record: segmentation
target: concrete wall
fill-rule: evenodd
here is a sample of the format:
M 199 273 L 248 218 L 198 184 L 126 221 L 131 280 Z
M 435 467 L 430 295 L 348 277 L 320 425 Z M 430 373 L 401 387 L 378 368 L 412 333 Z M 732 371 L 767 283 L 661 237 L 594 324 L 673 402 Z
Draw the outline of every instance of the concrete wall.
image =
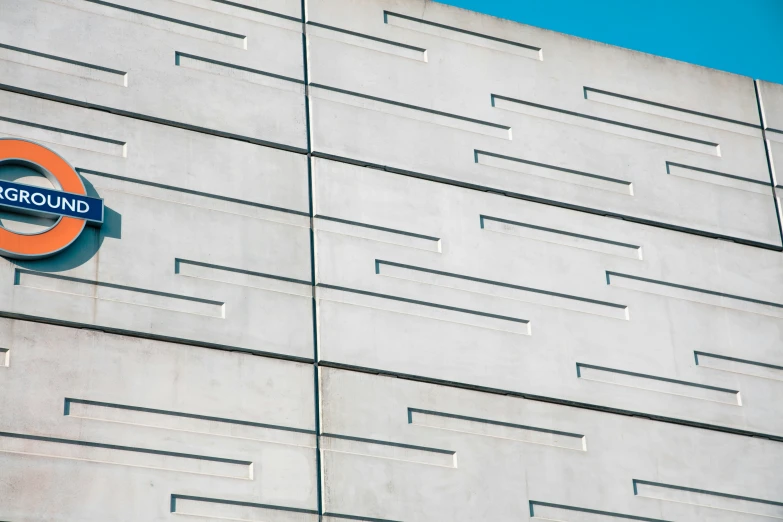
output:
M 783 87 L 417 0 L 307 0 L 304 11 L 298 0 L 0 0 L 0 135 L 34 139 L 54 149 L 79 170 L 91 195 L 105 199 L 107 218 L 101 229 L 89 227 L 67 251 L 42 261 L 0 261 L 0 520 L 74 522 L 204 520 L 279 522 L 338 520 L 433 522 L 556 520 L 568 522 L 671 521 L 760 522 L 783 517 L 783 359 L 783 264 L 776 164 L 783 164 Z M 2 212 L 0 223 L 8 228 L 42 226 Z M 0 166 L 0 177 L 18 174 Z

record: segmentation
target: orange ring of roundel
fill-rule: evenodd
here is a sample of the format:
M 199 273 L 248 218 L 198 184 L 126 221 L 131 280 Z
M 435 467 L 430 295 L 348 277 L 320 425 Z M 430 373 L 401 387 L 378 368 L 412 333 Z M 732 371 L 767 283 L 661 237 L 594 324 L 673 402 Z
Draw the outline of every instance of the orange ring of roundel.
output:
M 27 257 L 38 257 L 55 253 L 71 244 L 79 236 L 86 223 L 83 219 L 63 216 L 55 226 L 45 232 L 34 235 L 20 235 L 0 227 L 0 251 Z M 54 152 L 43 146 L 28 141 L 12 139 L 0 140 L 0 161 L 11 159 L 25 160 L 38 165 L 46 170 L 54 176 L 60 184 L 63 191 L 76 194 L 86 195 L 85 189 L 78 175 L 66 161 Z

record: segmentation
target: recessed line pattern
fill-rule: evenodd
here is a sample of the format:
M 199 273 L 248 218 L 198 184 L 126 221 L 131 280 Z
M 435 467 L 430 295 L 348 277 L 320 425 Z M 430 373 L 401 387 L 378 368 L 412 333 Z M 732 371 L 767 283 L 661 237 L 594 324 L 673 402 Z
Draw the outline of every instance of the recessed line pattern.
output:
M 353 365 L 323 359 L 318 362 L 320 366 L 359 372 L 368 374 L 389 376 L 416 382 L 422 382 L 459 389 L 472 390 L 502 396 L 516 397 L 568 407 L 575 407 L 589 410 L 633 417 L 642 417 L 659 422 L 749 437 L 756 437 L 783 443 L 783 437 L 778 435 L 695 421 L 687 419 L 672 417 L 636 410 L 629 410 L 600 404 L 577 401 L 533 394 L 514 390 L 497 388 L 464 382 L 435 378 L 427 376 L 387 370 L 382 368 Z
M 72 415 L 71 408 L 73 404 L 80 405 L 97 406 L 103 408 L 107 408 L 132 412 L 140 412 L 163 416 L 185 418 L 220 423 L 293 432 L 307 434 L 314 434 L 316 431 L 306 429 L 241 420 L 218 417 L 182 412 L 135 406 L 121 404 L 81 399 L 65 398 L 64 416 L 68 416 Z
M 381 43 L 404 48 L 424 53 L 427 49 L 399 42 L 381 38 L 370 35 L 349 30 L 308 20 L 307 25 L 341 33 Z
M 632 479 L 633 495 L 673 502 L 685 503 L 702 507 L 757 515 L 779 519 L 783 517 L 783 502 L 757 498 L 721 492 L 637 479 Z
M 550 516 L 566 516 L 567 513 L 580 513 L 605 517 L 609 520 L 618 519 L 639 521 L 640 522 L 668 522 L 660 519 L 606 511 L 546 502 L 531 500 L 529 501 L 530 513 L 531 518 L 539 518 L 547 520 L 561 520 L 559 519 L 551 519 Z M 564 513 L 558 513 L 558 511 L 564 511 Z M 592 518 L 589 520 L 596 520 Z
M 0 90 L 79 107 L 114 114 L 119 116 L 168 126 L 181 129 L 254 144 L 304 154 L 307 150 L 302 148 L 222 131 L 198 126 L 139 113 L 59 96 L 39 91 L 35 91 L 6 84 L 0 84 Z
M 776 365 L 743 359 L 699 351 L 695 351 L 694 353 L 696 356 L 696 362 L 697 366 L 699 363 L 698 357 L 699 355 L 712 358 L 717 358 L 729 361 L 772 369 L 779 370 L 783 371 L 783 366 Z
M 35 435 L 6 432 L 0 432 L 0 437 L 15 439 L 21 439 L 35 441 L 56 443 L 70 445 L 121 451 L 154 455 L 178 457 L 178 458 L 200 460 L 241 465 L 252 466 L 252 461 L 225 458 L 167 451 L 102 443 Z
M 576 363 L 577 371 L 577 376 L 581 378 L 584 368 L 626 375 L 643 379 L 648 379 L 677 384 L 686 386 L 690 386 L 723 392 L 735 394 L 739 391 L 730 389 L 708 385 L 651 375 L 628 371 L 589 364 L 581 363 Z
M 740 181 L 756 184 L 767 187 L 771 186 L 771 183 L 750 178 L 735 175 L 702 168 L 683 164 L 669 161 L 666 161 L 666 168 L 667 174 L 671 174 L 671 167 L 677 167 L 722 177 L 734 179 Z
M 717 148 L 720 144 L 716 143 L 649 128 L 591 115 L 545 105 L 513 98 L 496 94 L 491 94 L 492 106 L 496 106 L 495 100 L 501 100 L 567 115 L 599 122 L 649 133 L 685 141 Z
M 400 521 L 370 517 L 352 515 L 342 514 L 330 512 L 325 512 L 322 517 L 329 518 L 351 520 L 362 522 L 402 522 Z
M 275 505 L 263 504 L 244 501 L 212 498 L 179 494 L 171 494 L 171 512 L 176 513 L 180 512 L 178 509 L 178 501 L 188 501 L 237 506 L 284 511 L 295 513 L 318 515 L 318 511 L 312 510 Z
M 585 99 L 589 99 L 588 93 L 592 92 L 639 103 L 671 110 L 698 116 L 758 129 L 761 129 L 760 125 L 715 115 L 675 106 L 662 103 L 603 90 L 590 87 L 584 85 L 583 90 Z
M 138 179 L 87 169 L 76 167 L 78 173 L 108 178 L 130 183 L 140 184 L 165 190 L 169 190 L 182 193 L 234 203 L 302 216 L 310 215 L 306 212 L 254 202 L 205 192 Z
M 666 164 L 666 173 L 672 176 L 696 181 L 762 195 L 767 196 L 772 194 L 772 183 L 768 181 L 764 181 L 688 165 L 667 161 Z
M 459 28 L 426 20 L 388 11 L 384 11 L 384 23 L 389 23 L 389 17 L 395 17 L 404 19 L 418 23 L 457 32 L 476 37 L 501 43 L 522 48 L 528 49 L 539 53 L 542 49 L 538 47 L 509 40 L 496 37 Z
M 266 15 L 280 18 L 296 22 L 301 22 L 304 21 L 300 18 L 292 16 L 286 15 L 272 11 L 259 8 L 235 2 L 228 0 L 210 0 L 217 3 L 218 3 Z
M 454 114 L 387 99 L 356 92 L 315 83 L 309 83 L 310 87 L 313 87 L 378 102 L 404 108 L 428 113 L 436 115 L 491 127 L 508 131 L 512 130 L 509 126 Z
M 382 169 L 389 172 L 471 189 L 501 194 L 509 197 L 522 199 L 563 208 L 605 216 L 614 216 L 642 224 L 701 236 L 726 239 L 747 245 L 768 250 L 779 251 L 783 250 L 781 246 L 748 239 L 720 234 L 714 232 L 631 216 L 607 211 L 519 193 L 511 192 L 488 186 L 457 181 L 439 176 L 435 176 L 332 154 L 313 151 L 312 156 L 350 164 Z M 229 139 L 241 141 L 302 154 L 308 151 L 302 148 L 196 126 L 105 106 L 89 103 L 0 83 L 0 90 L 79 107 L 111 113 L 116 115 Z
M 471 281 L 501 287 L 546 295 L 610 307 L 620 309 L 627 309 L 626 305 L 619 304 L 556 292 L 491 280 L 460 274 L 426 268 L 389 261 L 375 259 L 376 274 L 381 274 L 381 266 L 385 265 L 395 267 L 403 268 L 416 271 Z
M 529 443 L 580 451 L 586 451 L 586 437 L 582 434 L 487 419 L 408 407 L 408 424 L 429 428 L 501 439 L 518 442 Z
M 313 282 L 282 276 L 243 269 L 186 259 L 176 258 L 174 273 L 179 275 L 183 265 L 191 265 L 228 272 L 276 280 L 308 286 L 312 286 Z
M 694 351 L 695 364 L 700 367 L 757 377 L 783 381 L 783 366 L 745 359 L 700 351 Z
M 454 455 L 456 452 L 450 450 L 446 450 L 438 448 L 432 448 L 425 446 L 419 446 L 412 444 L 406 444 L 399 442 L 394 442 L 383 440 L 373 439 L 369 439 L 361 437 L 355 437 L 348 435 L 342 435 L 335 433 L 322 433 L 320 437 L 325 437 L 333 439 L 337 439 L 356 442 L 364 442 L 368 444 L 376 444 L 381 446 L 385 446 L 422 451 L 433 453 L 439 453 L 443 455 Z
M 17 52 L 70 64 L 118 75 L 123 76 L 127 74 L 127 72 L 76 60 L 40 52 L 28 49 L 0 43 L 0 48 L 2 48 Z
M 763 314 L 777 316 L 783 314 L 783 304 L 716 291 L 642 277 L 610 271 L 606 271 L 606 280 L 609 285 L 615 284 L 614 279 L 622 286 L 622 281 L 640 282 L 643 286 L 631 288 L 636 290 L 663 295 L 669 297 L 682 298 L 686 300 L 727 307 L 723 301 L 715 301 L 711 298 L 718 298 L 736 301 L 738 305 L 730 306 L 729 308 L 758 313 L 762 313 L 761 309 L 750 309 L 740 308 L 739 304 L 746 303 L 771 308 L 774 313 Z M 690 293 L 672 295 L 662 292 L 668 289 L 682 290 Z
M 484 221 L 493 221 L 549 232 L 597 242 L 634 249 L 642 248 L 640 246 L 606 239 L 572 232 L 559 229 L 550 228 L 501 218 L 483 215 L 480 215 L 481 228 L 484 228 Z
M 181 58 L 185 58 L 228 68 L 277 79 L 304 85 L 304 81 L 299 79 L 285 76 L 269 72 L 217 60 L 178 51 L 175 51 L 175 65 L 180 66 L 181 64 Z
M 395 229 L 359 222 L 338 218 L 317 214 L 319 215 L 313 216 L 316 218 L 339 223 L 367 228 L 380 231 L 403 235 L 431 241 L 438 241 L 441 239 L 436 237 Z
M 743 406 L 740 391 L 710 385 L 647 374 L 577 362 L 576 367 L 577 378 L 600 383 L 631 388 L 656 393 L 682 397 L 688 400 L 694 399 L 719 403 L 731 406 Z
M 322 433 L 321 436 L 325 437 L 369 443 L 374 444 L 384 445 L 431 452 L 452 455 L 454 451 L 408 444 L 372 439 L 363 438 L 330 433 Z
M 113 8 L 134 14 L 148 17 L 180 25 L 194 28 L 226 36 L 237 38 L 242 40 L 246 39 L 246 35 L 231 32 L 182 20 L 121 5 L 101 0 L 82 0 L 84 1 L 95 4 Z
M 244 502 L 228 501 L 183 495 L 171 495 L 171 512 L 176 512 L 176 507 L 175 496 L 182 499 L 195 500 L 206 502 L 219 502 L 236 505 L 255 507 L 267 509 L 273 509 L 288 510 L 305 514 L 318 514 L 321 510 L 317 511 L 291 508 Z M 534 501 L 530 500 L 530 513 L 533 517 L 534 505 L 556 507 L 568 510 L 573 510 L 588 513 L 641 521 L 658 522 L 664 522 L 658 519 L 648 518 L 638 516 L 621 514 L 560 505 Z M 401 15 L 394 15 L 416 21 L 417 22 L 456 31 L 460 31 L 466 34 L 491 39 L 496 41 L 540 51 L 540 48 L 517 43 L 472 32 L 466 31 L 440 24 L 425 21 L 412 17 Z M 617 242 L 605 240 L 585 235 L 575 234 L 539 226 L 527 224 L 515 223 L 519 226 L 529 227 L 528 228 L 562 234 L 583 239 L 621 246 L 638 248 L 633 245 Z M 391 229 L 344 220 L 320 216 L 316 216 L 324 219 L 378 230 L 432 240 L 437 240 L 438 238 Z M 575 171 L 570 171 L 567 169 L 560 169 L 552 166 L 499 155 L 494 156 L 542 167 L 556 169 L 567 172 L 597 179 L 602 179 L 606 181 L 630 185 L 630 182 L 626 182 L 592 174 Z M 294 79 L 280 76 L 249 68 L 247 68 L 213 60 L 205 59 L 182 53 L 185 56 L 195 59 L 199 59 L 211 63 L 227 67 L 231 67 L 249 72 L 296 82 L 302 84 L 306 84 L 306 80 L 304 81 Z M 193 262 L 186 260 L 176 259 L 177 268 L 180 262 L 196 264 L 204 267 L 230 271 L 262 277 L 275 278 L 285 280 L 289 279 L 261 273 L 243 270 L 235 269 L 207 263 Z M 356 33 L 311 22 L 306 23 L 337 31 L 343 32 L 354 36 L 363 37 L 380 42 L 416 50 L 424 50 L 419 48 L 395 42 Z M 250 7 L 239 3 L 226 0 L 212 0 L 215 2 L 253 10 L 297 21 L 304 21 L 299 19 Z M 531 428 L 520 425 L 515 425 L 507 423 L 501 423 L 497 421 L 489 421 L 475 418 L 455 416 L 447 414 L 443 415 L 461 419 L 485 422 L 499 425 L 536 430 L 547 432 L 547 430 L 536 428 Z M 353 520 L 358 520 L 384 522 L 395 522 L 378 519 L 369 518 L 352 515 L 345 515 L 324 513 L 324 515 L 336 518 L 341 518 Z M 323 434 L 324 437 L 330 437 L 382 444 L 397 445 L 397 444 L 374 440 L 327 434 Z M 726 175 L 726 176 L 748 181 L 764 184 L 765 183 L 734 176 Z M 301 281 L 297 280 L 289 280 L 292 282 L 310 285 L 312 282 Z M 397 446 L 418 449 L 428 449 L 420 447 L 403 445 L 401 444 Z M 85 0 L 100 4 L 111 5 L 107 2 L 102 2 L 98 0 Z M 691 111 L 685 111 L 699 115 L 709 117 L 715 117 L 713 116 Z M 675 110 L 684 110 L 674 107 L 666 106 L 661 104 L 655 104 Z M 566 432 L 557 432 L 553 431 L 553 433 L 558 433 L 571 436 L 576 436 L 576 434 L 570 434 Z M 420 107 L 408 106 L 408 108 L 412 108 L 420 110 L 427 110 Z M 653 103 L 639 99 L 629 98 L 640 102 Z M 164 185 L 150 183 L 150 185 L 164 187 L 168 187 Z M 480 282 L 499 283 L 485 280 L 475 280 Z M 443 275 L 455 276 L 455 274 L 439 273 Z M 399 266 L 406 266 L 409 268 L 419 268 L 406 265 L 396 265 Z M 208 420 L 219 420 L 221 419 L 209 417 Z M 448 115 L 445 113 L 440 113 L 434 112 L 435 114 Z M 622 126 L 623 124 L 619 122 L 612 122 Z M 492 218 L 487 218 L 497 221 L 503 220 Z M 589 302 L 594 302 L 599 303 L 599 301 L 586 300 Z M 484 216 L 481 216 L 482 224 L 483 229 L 483 224 Z M 386 100 L 385 103 L 397 103 Z M 734 122 L 746 125 L 751 125 L 741 122 Z M 197 194 L 204 194 L 193 191 L 188 191 Z M 384 11 L 385 20 L 388 12 Z M 479 122 L 479 120 L 468 120 L 467 121 Z M 341 290 L 352 291 L 352 290 L 341 288 Z M 409 407 L 409 418 L 412 410 Z M 465 312 L 467 310 L 453 309 Z M 396 298 L 392 296 L 385 296 L 394 299 Z M 671 381 L 676 382 L 684 383 L 684 381 Z M 376 98 L 375 101 L 382 100 L 380 98 Z M 303 11 L 302 15 L 304 20 L 305 15 Z M 533 289 L 533 291 L 539 292 L 540 290 Z M 320 472 L 317 478 L 321 479 Z M 117 180 L 123 178 L 116 176 Z M 316 362 L 316 371 L 318 364 L 317 359 Z M 86 403 L 92 401 L 80 401 Z M 436 412 L 428 412 L 430 413 L 439 414 Z M 491 153 L 485 153 L 489 155 L 494 155 Z M 373 295 L 380 296 L 380 294 L 372 294 Z M 634 488 L 636 485 L 636 481 L 634 481 Z M 670 136 L 679 137 L 675 135 L 668 135 Z M 321 87 L 316 84 L 311 85 Z M 322 286 L 329 287 L 329 285 L 323 285 Z M 98 405 L 104 403 L 94 403 Z M 725 120 L 732 122 L 734 120 Z M 650 129 L 641 129 L 645 131 Z M 232 200 L 236 202 L 241 200 Z M 312 215 L 306 213 L 303 215 Z M 376 268 L 378 262 L 376 259 Z M 520 289 L 525 287 L 516 287 Z M 607 305 L 612 303 L 603 303 Z M 426 410 L 417 410 L 423 412 Z M 444 451 L 442 450 L 433 450 L 436 451 Z M 607 92 L 605 94 L 613 94 Z M 157 412 L 162 410 L 154 410 Z M 607 122 L 610 120 L 603 120 Z M 710 172 L 705 170 L 703 172 Z M 178 57 L 180 53 L 177 53 Z M 454 117 L 460 117 L 451 115 Z M 587 117 L 587 115 L 581 115 Z M 300 212 L 295 213 L 302 214 Z
M 779 245 L 744 238 L 686 226 L 619 213 L 597 208 L 585 206 L 503 189 L 495 186 L 469 182 L 437 175 L 420 172 L 377 163 L 370 161 L 317 151 L 313 151 L 312 156 L 348 164 L 371 168 L 405 176 L 441 183 L 447 185 L 500 195 L 516 199 L 549 205 L 560 208 L 606 217 L 612 217 L 636 223 L 705 237 L 725 239 L 753 247 L 780 252 L 783 248 Z
M 225 344 L 178 336 L 153 333 L 137 330 L 100 325 L 84 322 L 52 318 L 46 316 L 9 312 L 0 310 L 0 318 L 6 318 L 45 324 L 96 331 L 126 336 L 139 339 L 147 339 L 193 346 L 243 353 L 253 354 L 283 360 L 312 364 L 314 359 L 295 355 L 289 355 L 271 351 L 257 350 L 237 345 Z
M 17 119 L 0 116 L 0 121 L 16 124 L 38 129 L 60 133 L 82 138 L 98 141 L 122 147 L 126 146 L 126 142 L 75 131 L 41 124 Z
M 533 166 L 583 177 L 602 181 L 619 185 L 630 189 L 632 182 L 620 179 L 599 175 L 577 170 L 515 157 L 475 149 L 474 152 L 474 161 L 478 164 L 483 163 L 481 160 L 482 156 L 500 159 L 511 162 Z
M 584 437 L 584 435 L 575 433 L 531 426 L 481 418 L 467 416 L 455 414 L 422 409 L 409 407 L 408 410 L 408 424 L 414 424 L 413 417 L 415 413 L 419 413 L 436 416 L 461 420 L 478 422 L 493 425 L 532 431 L 536 431 L 544 433 L 549 433 L 571 437 Z
M 103 287 L 158 296 L 174 299 L 197 302 L 212 305 L 221 306 L 225 303 L 219 301 L 188 296 L 160 291 L 105 282 L 85 279 L 62 275 L 16 268 L 14 284 L 18 286 L 22 284 L 22 279 L 23 275 L 31 275 L 39 277 L 84 284 L 99 287 Z
M 529 320 L 495 314 L 474 310 L 456 307 L 430 302 L 417 300 L 386 294 L 384 294 L 323 283 L 317 283 L 317 287 L 336 290 L 368 296 L 413 304 L 451 311 L 463 313 L 522 324 L 530 324 Z

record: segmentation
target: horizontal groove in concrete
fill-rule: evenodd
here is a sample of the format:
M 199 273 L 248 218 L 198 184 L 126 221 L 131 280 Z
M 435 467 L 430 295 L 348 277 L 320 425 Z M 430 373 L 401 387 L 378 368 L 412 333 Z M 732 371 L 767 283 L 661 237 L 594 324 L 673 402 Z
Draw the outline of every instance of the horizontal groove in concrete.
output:
M 180 258 L 176 258 L 174 273 L 182 276 L 226 283 L 235 285 L 308 297 L 312 297 L 312 283 L 308 281 L 270 274 L 258 272 Z
M 740 391 L 697 383 L 657 376 L 581 363 L 577 363 L 577 377 L 587 380 L 628 387 L 660 393 L 664 393 L 686 397 L 723 403 L 737 406 L 741 405 Z
M 520 335 L 531 335 L 531 325 L 529 320 L 523 318 L 500 315 L 480 310 L 462 308 L 438 302 L 418 300 L 389 294 L 384 294 L 351 288 L 319 283 L 316 287 L 316 298 L 323 301 L 340 303 L 353 306 L 371 307 L 394 313 L 411 314 L 411 307 L 417 311 L 416 315 L 433 319 L 470 325 L 476 327 L 508 332 Z
M 772 195 L 771 183 L 702 168 L 668 161 L 666 161 L 666 170 L 667 174 L 674 176 L 735 189 L 762 195 L 767 196 Z
M 235 419 L 223 418 L 205 415 L 89 400 L 66 398 L 64 415 L 70 417 L 135 426 L 144 426 L 167 430 L 207 434 L 217 436 L 310 447 L 315 447 L 315 431 L 306 429 Z
M 226 0 L 207 0 L 204 2 L 198 2 L 198 0 L 174 0 L 182 3 L 212 10 L 216 12 L 223 12 L 215 8 L 215 4 L 226 6 L 236 9 L 235 13 L 245 12 L 251 14 L 263 15 L 263 17 L 272 17 L 293 22 L 303 23 L 303 18 L 284 14 L 273 11 L 252 6 L 238 1 Z
M 33 122 L 0 116 L 0 134 L 80 149 L 123 158 L 127 156 L 127 143 L 123 141 L 109 138 L 41 124 Z
M 696 365 L 700 367 L 747 375 L 751 376 L 783 381 L 783 366 L 722 355 L 698 351 L 694 352 Z
M 27 455 L 37 458 L 44 457 L 88 461 L 99 463 L 148 468 L 250 480 L 253 480 L 253 462 L 202 455 L 189 454 L 145 448 L 25 434 L 0 432 L 0 452 Z
M 585 99 L 629 109 L 637 111 L 710 127 L 726 130 L 755 137 L 761 137 L 760 130 L 760 125 L 693 110 L 666 104 L 645 99 L 585 86 L 583 90 Z
M 302 80 L 240 65 L 182 52 L 175 51 L 175 66 L 233 79 L 294 93 L 304 94 L 304 84 Z
M 190 339 L 137 331 L 99 325 L 62 320 L 46 317 L 22 314 L 0 310 L 0 318 L 4 318 L 74 328 L 103 332 L 109 334 L 120 335 L 135 338 L 146 339 L 205 348 L 244 353 L 288 361 L 312 364 L 315 359 L 242 347 L 201 341 L 194 339 Z
M 242 500 L 237 500 L 201 497 L 188 495 L 172 494 L 170 502 L 170 510 L 172 514 L 206 517 L 210 520 L 226 519 L 231 520 L 241 520 L 249 522 L 318 522 L 318 512 L 313 510 L 274 505 L 256 503 Z
M 247 49 L 247 36 L 218 28 L 195 23 L 185 20 L 171 17 L 102 0 L 83 0 L 83 4 L 77 4 L 77 8 L 129 22 L 149 27 L 168 31 L 242 49 Z
M 98 171 L 77 167 L 75 169 L 80 175 L 95 176 L 110 180 L 114 180 L 125 183 L 130 183 L 162 190 L 185 194 L 202 198 L 251 207 L 300 216 L 309 217 L 309 213 L 289 208 L 280 207 L 206 192 L 193 190 L 177 186 L 170 185 Z M 161 196 L 159 193 L 154 196 L 157 199 L 169 199 Z M 243 212 L 233 212 L 237 213 L 245 215 Z M 127 189 L 122 192 L 129 192 Z
M 384 22 L 389 25 L 439 37 L 467 44 L 507 53 L 539 61 L 543 60 L 542 48 L 536 46 L 509 40 L 427 20 L 389 11 L 384 11 Z
M 31 49 L 23 48 L 0 43 L 0 59 L 29 66 L 48 70 L 73 76 L 102 82 L 123 87 L 127 86 L 128 73 L 120 70 L 71 59 L 66 57 L 39 52 Z
M 475 163 L 489 167 L 506 170 L 572 184 L 589 187 L 629 196 L 633 196 L 633 186 L 631 182 L 624 180 L 561 167 L 555 165 L 547 164 L 485 151 L 475 150 L 474 155 Z
M 307 30 L 308 36 L 332 40 L 351 45 L 404 58 L 411 59 L 422 62 L 427 62 L 427 50 L 423 48 L 352 31 L 312 21 L 307 21 Z
M 523 425 L 488 419 L 472 417 L 443 412 L 425 410 L 408 407 L 408 424 L 430 428 L 476 435 L 481 436 L 549 446 L 581 451 L 587 451 L 586 444 L 586 439 L 585 435 L 546 428 Z
M 318 363 L 320 367 L 326 367 L 349 371 L 393 377 L 418 382 L 499 395 L 521 398 L 529 400 L 619 415 L 643 418 L 653 421 L 743 436 L 762 438 L 777 442 L 783 442 L 783 436 L 700 422 L 648 413 L 622 409 L 596 404 L 544 396 L 453 381 L 374 368 L 364 367 L 340 363 L 334 361 L 320 360 Z
M 441 239 L 417 233 L 395 229 L 323 215 L 315 215 L 313 221 L 313 229 L 317 232 L 326 232 L 356 237 L 364 239 L 416 249 L 439 253 L 441 252 Z
M 376 259 L 375 264 L 375 272 L 379 275 L 401 279 L 473 293 L 560 308 L 624 320 L 629 320 L 628 308 L 626 305 L 598 300 L 580 296 L 486 279 L 423 267 Z
M 570 125 L 587 128 L 606 133 L 633 139 L 641 140 L 713 156 L 720 157 L 720 144 L 692 137 L 627 123 L 546 105 L 496 94 L 492 94 L 492 107 Z
M 606 276 L 607 284 L 617 287 L 672 298 L 739 311 L 779 318 L 783 318 L 783 304 L 701 288 L 615 272 L 607 271 Z
M 407 444 L 328 433 L 321 433 L 320 450 L 325 451 L 409 462 L 419 464 L 453 468 L 457 468 L 457 455 L 455 451 Z
M 660 519 L 593 509 L 531 500 L 529 501 L 531 519 L 537 520 L 579 522 L 621 522 L 624 520 L 629 520 L 641 522 L 668 522 Z
M 548 227 L 530 223 L 525 223 L 492 216 L 480 215 L 480 225 L 483 230 L 571 247 L 638 260 L 642 260 L 642 246 L 579 233 L 567 230 Z
M 552 206 L 601 216 L 617 218 L 634 223 L 715 239 L 722 239 L 745 245 L 779 252 L 783 251 L 783 246 L 756 241 L 658 221 L 641 218 L 600 209 L 582 206 L 520 193 L 507 191 L 493 187 L 449 179 L 419 172 L 402 169 L 352 158 L 314 151 L 311 156 L 333 161 L 380 170 L 387 172 L 445 184 L 447 185 L 490 193 Z
M 15 272 L 15 285 L 37 290 L 69 294 L 69 295 L 105 301 L 113 301 L 131 305 L 148 307 L 177 312 L 221 318 L 225 318 L 225 303 L 218 301 L 186 295 L 158 291 L 144 288 L 115 284 L 17 268 Z
M 644 418 L 655 421 L 742 436 L 762 438 L 777 442 L 783 442 L 783 436 L 687 420 L 587 403 L 489 387 L 379 369 L 356 366 L 333 361 L 319 360 L 318 366 L 357 372 L 395 377 L 402 379 L 498 395 L 516 397 L 541 402 L 627 416 Z M 0 311 L 0 317 L 10 319 L 20 320 L 67 327 L 101 331 L 106 333 L 220 350 L 241 352 L 264 357 L 308 364 L 313 364 L 315 359 L 277 353 L 179 338 L 73 322 Z
M 594 208 L 581 206 L 504 190 L 492 187 L 452 180 L 445 178 L 336 155 L 314 151 L 310 154 L 314 157 L 360 166 L 379 169 L 388 172 L 441 183 L 453 186 L 486 192 L 567 209 L 598 215 L 618 218 L 634 223 L 716 239 L 724 239 L 748 246 L 781 252 L 783 245 L 777 245 L 661 222 L 631 216 Z M 110 113 L 120 116 L 220 137 L 307 155 L 307 149 L 257 139 L 145 115 L 98 105 L 0 83 L 0 90 L 71 105 Z
M 315 83 L 310 83 L 308 93 L 310 97 L 349 105 L 368 110 L 373 110 L 387 114 L 475 133 L 506 140 L 512 140 L 512 127 L 497 123 L 415 105 L 321 84 Z
M 635 479 L 633 479 L 633 493 L 637 496 L 673 502 L 684 503 L 704 507 L 779 519 L 783 518 L 783 502 L 756 498 L 694 488 Z

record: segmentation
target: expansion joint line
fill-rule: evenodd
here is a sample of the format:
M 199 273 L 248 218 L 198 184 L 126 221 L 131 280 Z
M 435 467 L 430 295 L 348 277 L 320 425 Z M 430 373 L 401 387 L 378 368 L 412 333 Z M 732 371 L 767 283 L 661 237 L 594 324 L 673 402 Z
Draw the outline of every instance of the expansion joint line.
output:
M 314 175 L 312 161 L 311 117 L 309 83 L 309 59 L 307 33 L 307 0 L 301 0 L 300 4 L 302 28 L 302 57 L 304 89 L 306 148 L 308 179 L 308 205 L 310 221 L 310 257 L 312 290 L 311 307 L 313 342 L 313 386 L 314 424 L 316 444 L 316 476 L 317 510 L 319 522 L 323 519 L 324 514 L 323 501 L 323 475 L 321 453 L 320 386 L 317 305 L 315 290 L 316 280 L 316 244 L 314 222 L 315 209 L 314 200 Z
M 772 189 L 772 193 L 781 241 L 783 245 L 783 226 L 781 223 L 781 215 L 776 190 L 776 182 L 774 178 L 772 164 L 771 154 L 766 136 L 766 130 L 767 126 L 759 87 L 759 81 L 754 79 L 754 87 L 761 129 L 762 139 L 764 146 L 770 182 Z

